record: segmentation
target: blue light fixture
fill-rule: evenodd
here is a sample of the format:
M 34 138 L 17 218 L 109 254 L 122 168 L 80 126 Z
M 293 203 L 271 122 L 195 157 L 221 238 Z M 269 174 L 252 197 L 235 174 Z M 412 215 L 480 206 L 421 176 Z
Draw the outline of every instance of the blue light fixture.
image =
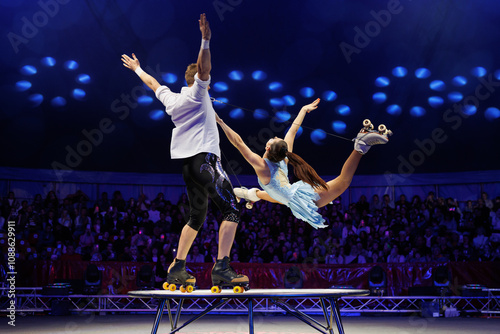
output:
M 436 108 L 440 107 L 444 102 L 443 98 L 442 98 L 438 96 L 432 96 L 428 98 L 428 102 L 431 107 Z
M 91 79 L 89 75 L 87 74 L 81 74 L 77 76 L 77 81 L 83 84 L 89 84 L 91 81 Z
M 42 94 L 40 94 L 36 93 L 38 94 L 33 94 L 28 97 L 28 99 L 31 103 L 32 107 L 36 107 L 40 105 L 43 101 L 44 98 Z
M 300 89 L 300 94 L 305 98 L 309 98 L 313 96 L 314 96 L 315 92 L 313 88 L 309 87 L 304 87 Z
M 86 92 L 84 90 L 77 88 L 73 90 L 72 93 L 73 98 L 77 100 L 83 100 L 85 98 L 86 94 Z
M 347 127 L 345 122 L 341 121 L 333 121 L 332 124 L 332 128 L 334 131 L 335 132 L 341 134 L 345 133 L 345 131 Z
M 236 81 L 240 81 L 242 80 L 244 76 L 242 72 L 237 70 L 234 70 L 230 72 L 228 76 L 231 80 Z
M 162 75 L 162 79 L 168 84 L 172 84 L 176 83 L 178 78 L 176 74 L 170 73 L 165 73 L 163 74 Z
M 293 96 L 289 95 L 285 95 L 283 98 L 284 104 L 287 106 L 291 106 L 295 105 L 296 101 L 296 100 Z
M 15 87 L 16 91 L 21 91 L 19 92 L 25 91 L 31 88 L 32 86 L 31 82 L 24 80 L 23 80 L 16 82 L 16 83 Z
M 419 69 L 415 70 L 415 76 L 419 79 L 424 79 L 430 77 L 431 73 L 427 68 L 417 68 Z
M 382 103 L 386 101 L 387 97 L 385 93 L 381 92 L 376 92 L 378 93 L 374 93 L 372 97 L 374 102 L 377 103 Z
M 448 95 L 448 100 L 451 102 L 455 103 L 461 101 L 463 98 L 463 94 L 459 92 L 450 92 Z
M 483 67 L 477 66 L 479 67 L 475 67 L 471 70 L 471 74 L 476 77 L 482 77 L 486 75 L 487 74 L 487 70 Z
M 462 111 L 463 109 L 463 113 L 469 116 L 476 114 L 477 110 L 476 106 L 474 105 L 464 105 Z
M 64 68 L 69 71 L 72 71 L 78 69 L 79 65 L 76 61 L 72 60 L 69 60 L 64 63 Z
M 269 90 L 276 92 L 280 91 L 281 89 L 282 91 L 283 85 L 279 82 L 271 82 L 268 86 Z
M 262 109 L 256 109 L 253 114 L 254 118 L 258 120 L 262 120 L 267 118 L 269 117 L 269 113 L 266 110 Z
M 397 67 L 395 67 L 392 71 L 393 76 L 398 77 L 404 77 L 406 76 L 408 71 L 407 70 L 405 67 L 399 66 Z
M 37 73 L 37 68 L 31 65 L 26 65 L 22 67 L 20 71 L 23 75 L 29 75 L 29 76 L 33 75 Z
M 56 96 L 58 97 L 54 97 L 51 101 L 51 105 L 54 107 L 61 107 L 65 106 L 67 102 L 65 101 L 67 100 L 60 96 Z
M 377 77 L 375 81 L 375 85 L 378 87 L 385 87 L 389 85 L 390 83 L 390 79 L 386 77 Z
M 228 86 L 227 83 L 223 82 L 216 82 L 213 86 L 214 90 L 217 92 L 223 92 L 228 90 Z
M 346 116 L 350 114 L 350 107 L 346 105 L 340 104 L 342 105 L 338 105 L 335 109 L 337 113 L 343 116 Z
M 262 81 L 266 79 L 267 78 L 267 74 L 264 72 L 259 70 L 252 72 L 252 78 L 257 81 Z
M 386 112 L 391 115 L 396 116 L 401 114 L 402 110 L 400 106 L 396 104 L 391 104 L 393 105 L 389 105 L 386 109 Z
M 224 97 L 218 97 L 220 98 L 215 98 L 215 101 L 213 101 L 213 105 L 218 109 L 221 109 L 227 106 L 225 103 L 228 103 L 228 99 Z
M 139 97 L 138 96 L 137 103 L 144 106 L 149 105 L 153 102 L 153 98 L 147 95 L 143 95 Z
M 500 70 L 496 70 L 494 73 L 495 78 L 498 80 L 500 80 Z
M 410 109 L 410 114 L 414 117 L 421 117 L 425 115 L 426 114 L 426 110 L 423 108 L 419 106 L 415 106 Z
M 316 129 L 312 131 L 310 137 L 313 143 L 317 145 L 323 145 L 323 142 L 322 142 L 326 137 L 326 132 L 320 129 Z
M 494 107 L 489 107 L 491 108 L 486 109 L 485 114 L 485 118 L 490 121 L 492 121 L 500 118 L 500 111 L 499 109 Z
M 234 108 L 236 109 L 231 110 L 229 114 L 229 116 L 233 119 L 240 119 L 244 117 L 244 113 L 242 109 L 238 108 Z
M 437 91 L 441 91 L 445 90 L 446 86 L 444 82 L 441 80 L 433 80 L 429 85 L 429 87 L 433 90 Z
M 336 100 L 337 96 L 337 95 L 334 91 L 328 90 L 323 93 L 322 98 L 326 101 L 332 101 Z
M 452 84 L 456 86 L 463 86 L 467 84 L 467 79 L 463 76 L 455 76 L 452 80 Z
M 52 57 L 45 57 L 41 59 L 42 66 L 43 65 L 47 67 L 51 67 L 55 66 L 56 62 L 56 60 Z
M 275 116 L 278 122 L 284 122 L 288 121 L 291 117 L 290 113 L 286 111 L 279 111 L 275 113 Z
M 165 112 L 164 110 L 156 109 L 149 112 L 149 117 L 154 121 L 158 121 L 164 118 L 166 113 Z
M 270 105 L 274 108 L 279 108 L 283 106 L 284 104 L 284 102 L 282 98 L 271 98 L 270 101 Z

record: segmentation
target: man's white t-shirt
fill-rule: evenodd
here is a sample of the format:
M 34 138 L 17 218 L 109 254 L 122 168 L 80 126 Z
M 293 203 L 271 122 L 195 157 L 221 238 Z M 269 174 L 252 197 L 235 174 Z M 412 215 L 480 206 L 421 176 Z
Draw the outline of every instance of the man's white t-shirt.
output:
M 160 86 L 155 93 L 156 97 L 162 102 L 165 107 L 166 113 L 170 115 L 175 127 L 172 132 L 171 147 L 171 159 L 181 159 L 190 157 L 203 152 L 216 154 L 220 158 L 219 134 L 215 117 L 215 111 L 209 96 L 207 87 L 210 83 L 211 77 L 206 81 L 202 81 L 197 74 L 194 76 L 195 82 L 191 87 L 183 87 L 180 93 L 173 93 L 167 86 Z

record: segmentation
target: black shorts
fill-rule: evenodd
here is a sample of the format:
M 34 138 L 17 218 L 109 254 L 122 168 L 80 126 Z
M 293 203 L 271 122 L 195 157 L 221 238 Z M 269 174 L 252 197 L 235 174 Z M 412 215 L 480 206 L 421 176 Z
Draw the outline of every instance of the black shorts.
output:
M 189 199 L 190 213 L 188 225 L 198 231 L 203 224 L 206 218 L 209 196 L 223 214 L 223 220 L 239 223 L 240 214 L 239 205 L 234 194 L 232 185 L 226 173 L 223 169 L 219 157 L 212 153 L 200 153 L 184 160 L 182 173 L 187 189 L 187 194 Z

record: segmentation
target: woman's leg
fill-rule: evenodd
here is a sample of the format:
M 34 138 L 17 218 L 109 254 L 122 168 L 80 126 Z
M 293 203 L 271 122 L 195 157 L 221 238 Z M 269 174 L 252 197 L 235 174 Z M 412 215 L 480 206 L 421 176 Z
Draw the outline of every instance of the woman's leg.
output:
M 277 203 L 281 204 L 281 203 L 275 200 L 265 191 L 261 190 L 257 190 L 256 195 L 262 200 L 264 200 L 273 203 Z
M 331 202 L 343 193 L 349 186 L 357 168 L 362 155 L 354 149 L 351 154 L 348 158 L 344 164 L 340 175 L 336 178 L 332 180 L 327 182 L 328 190 L 321 189 L 317 189 L 316 192 L 320 195 L 320 199 L 316 203 L 317 207 L 322 207 L 326 205 Z

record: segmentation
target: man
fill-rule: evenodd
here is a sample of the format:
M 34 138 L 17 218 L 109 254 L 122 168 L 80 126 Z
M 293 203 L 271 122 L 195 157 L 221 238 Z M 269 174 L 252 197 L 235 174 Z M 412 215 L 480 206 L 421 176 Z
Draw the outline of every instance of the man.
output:
M 122 54 L 123 65 L 137 73 L 143 82 L 154 91 L 157 98 L 164 104 L 167 114 L 171 116 L 175 126 L 172 133 L 171 148 L 171 158 L 176 159 L 183 159 L 183 177 L 187 187 L 190 209 L 189 221 L 183 228 L 180 236 L 177 255 L 168 270 L 167 284 L 195 285 L 195 278 L 186 272 L 185 263 L 190 248 L 205 220 L 206 216 L 209 196 L 222 212 L 224 217 L 219 230 L 219 240 L 217 260 L 212 270 L 212 285 L 248 285 L 248 277 L 236 273 L 229 264 L 229 257 L 240 216 L 239 208 L 230 182 L 220 163 L 219 135 L 215 118 L 215 113 L 208 92 L 210 80 L 211 60 L 209 45 L 211 31 L 206 16 L 202 14 L 199 21 L 199 25 L 202 36 L 202 42 L 197 62 L 188 66 L 185 77 L 188 87 L 183 87 L 180 93 L 173 93 L 167 86 L 161 86 L 156 80 L 141 69 L 139 61 L 133 53 L 131 57 Z

